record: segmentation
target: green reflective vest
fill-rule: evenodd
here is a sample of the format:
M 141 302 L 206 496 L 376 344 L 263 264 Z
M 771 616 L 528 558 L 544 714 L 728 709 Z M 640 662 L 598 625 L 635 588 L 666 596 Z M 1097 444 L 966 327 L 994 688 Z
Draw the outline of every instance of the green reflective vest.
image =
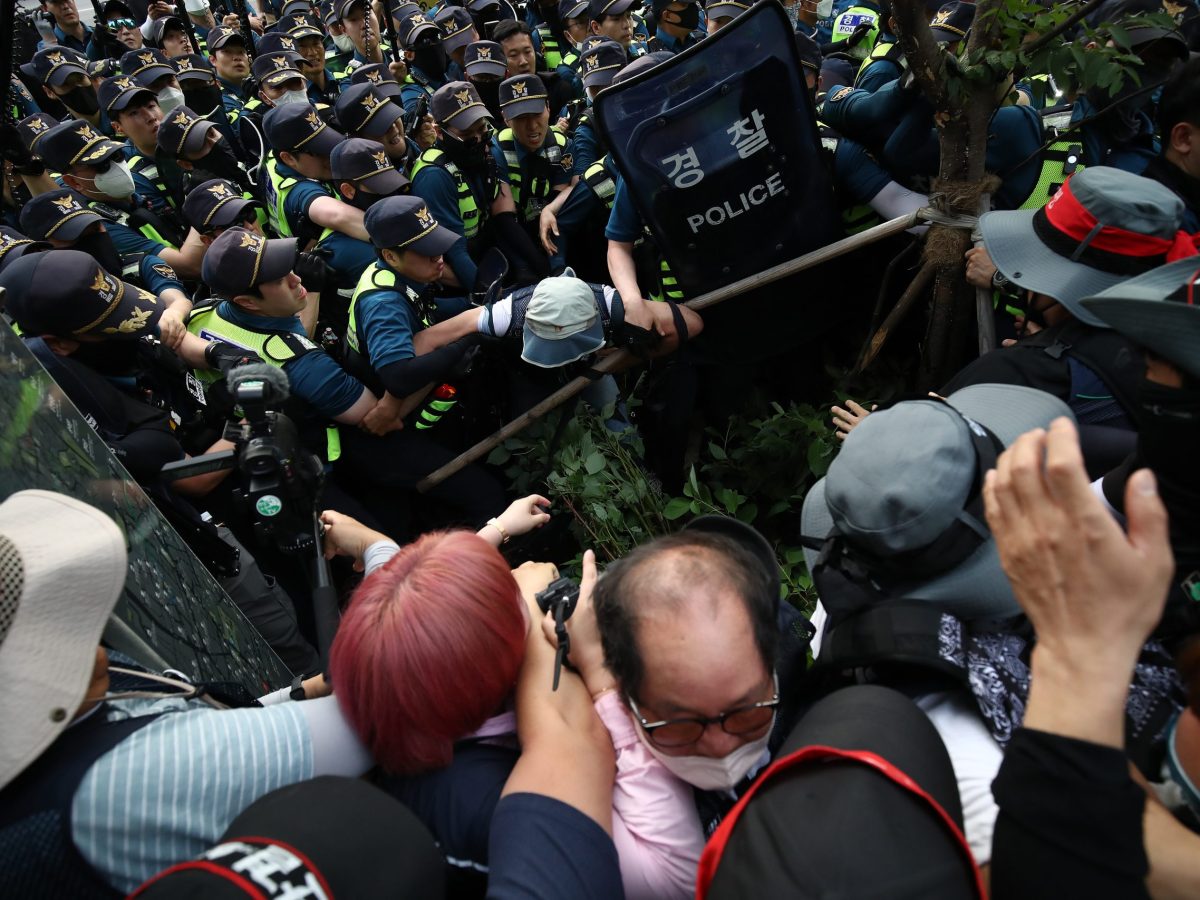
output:
M 288 222 L 285 210 L 285 204 L 290 191 L 304 179 L 293 176 L 285 176 L 277 170 L 279 164 L 272 151 L 268 156 L 266 166 L 268 180 L 264 187 L 267 215 L 272 228 L 282 238 L 305 236 L 295 234 Z M 319 237 L 315 234 L 309 235 L 301 242 L 303 250 L 308 238 L 315 237 L 321 241 L 333 233 L 333 229 L 325 228 L 319 232 Z M 312 229 L 315 233 L 316 227 L 313 223 Z M 328 194 L 327 188 L 321 187 Z
M 1071 128 L 1073 106 L 1067 105 L 1044 110 L 1041 114 L 1044 134 L 1055 138 L 1041 153 L 1041 166 L 1036 183 L 1031 193 L 1018 208 L 1024 210 L 1039 209 L 1046 205 L 1070 175 L 1084 168 L 1082 136 L 1079 131 Z
M 872 24 L 866 35 L 854 46 L 845 50 L 853 59 L 862 60 L 867 58 L 878 40 L 879 32 L 879 10 L 869 7 L 856 5 L 847 9 L 834 19 L 832 30 L 832 43 L 836 44 L 848 41 L 859 25 L 868 18 Z
M 552 195 L 552 186 L 549 178 L 539 175 L 536 171 L 532 172 L 528 192 L 525 188 L 523 174 L 515 137 L 511 128 L 504 128 L 497 137 L 497 141 L 504 155 L 508 170 L 508 179 L 514 203 L 523 220 L 528 221 L 536 220 L 542 208 Z M 551 146 L 545 145 L 534 153 L 526 153 L 527 157 L 532 156 L 535 160 L 540 159 L 550 166 L 562 165 L 568 141 L 564 135 L 556 129 L 550 128 L 549 133 L 554 140 Z M 541 168 L 536 161 L 531 164 L 531 169 Z
M 558 39 L 547 24 L 539 24 L 536 29 L 540 41 L 542 53 L 545 64 L 545 69 L 552 72 L 558 68 L 563 62 L 563 57 Z
M 458 167 L 452 162 L 441 149 L 434 147 L 423 152 L 412 169 L 411 179 L 414 184 L 420 171 L 429 166 L 438 166 L 447 172 L 455 182 L 460 216 L 463 224 L 463 237 L 470 240 L 477 236 L 490 211 L 490 204 L 499 194 L 499 184 L 494 185 L 488 210 L 480 210 L 466 178 Z
M 608 158 L 606 154 L 586 169 L 582 179 L 587 185 L 604 204 L 607 209 L 611 211 L 615 196 L 616 187 L 613 179 L 609 173 L 606 164 Z
M 907 60 L 898 42 L 879 42 L 872 49 L 860 66 L 855 78 L 855 87 L 865 72 L 874 62 L 885 61 L 894 63 L 900 67 L 901 72 L 907 71 L 908 65 Z

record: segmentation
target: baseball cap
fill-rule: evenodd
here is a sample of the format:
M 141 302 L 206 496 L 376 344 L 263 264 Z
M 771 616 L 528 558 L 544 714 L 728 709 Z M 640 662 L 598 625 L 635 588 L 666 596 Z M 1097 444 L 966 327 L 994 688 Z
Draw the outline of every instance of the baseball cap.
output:
M 48 114 L 39 112 L 26 117 L 17 123 L 17 130 L 26 148 L 32 153 L 36 153 L 36 148 L 41 138 L 53 128 L 61 123 Z
M 545 85 L 537 75 L 531 74 L 515 75 L 503 81 L 499 87 L 499 104 L 503 115 L 508 119 L 514 119 L 520 116 L 532 114 L 540 114 L 546 110 L 548 102 L 548 96 Z
M 155 295 L 125 282 L 106 272 L 91 255 L 77 250 L 51 250 L 44 253 L 23 256 L 0 274 L 0 285 L 6 289 L 6 310 L 27 335 L 50 334 L 63 337 L 90 335 L 120 339 L 134 339 L 153 332 L 163 309 Z
M 41 241 L 34 241 L 12 228 L 0 225 L 0 271 L 27 253 L 42 252 L 53 248 L 49 243 Z
M 625 14 L 638 0 L 589 0 L 588 13 L 591 21 L 599 21 L 605 16 L 616 16 Z
M 263 121 L 265 134 L 274 150 L 296 152 L 302 151 L 327 157 L 345 136 L 325 124 L 312 104 L 288 104 L 268 111 Z
M 698 2 L 698 0 L 651 0 L 650 7 L 656 16 L 660 15 L 665 8 L 675 2 L 694 3 Z
M 704 7 L 706 15 L 711 18 L 716 19 L 727 17 L 736 17 L 750 8 L 750 4 L 736 0 L 711 0 Z
M 364 223 L 373 244 L 380 249 L 411 250 L 421 255 L 434 257 L 444 254 L 460 239 L 458 235 L 440 225 L 429 211 L 425 201 L 415 196 L 391 196 L 374 203 L 365 214 Z
M 392 102 L 381 94 L 369 83 L 360 83 L 349 87 L 340 95 L 335 105 L 336 116 L 342 128 L 348 133 L 364 137 L 376 138 L 385 134 L 394 123 L 402 119 L 404 114 L 403 108 Z
M 612 83 L 616 84 L 621 83 L 673 59 L 673 54 L 667 51 L 654 51 L 631 62 L 614 75 Z
M 431 99 L 430 107 L 434 120 L 443 126 L 450 125 L 462 129 L 467 129 L 481 119 L 490 118 L 490 114 L 482 102 L 474 86 L 465 81 L 453 81 L 436 90 Z
M 558 12 L 560 21 L 565 22 L 568 20 L 584 16 L 588 14 L 588 0 L 559 0 L 558 7 Z
M 108 78 L 101 82 L 97 94 L 100 107 L 110 115 L 123 111 L 135 98 L 156 100 L 155 94 L 147 88 L 139 84 L 127 75 L 121 75 Z
M 124 154 L 124 146 L 108 138 L 85 121 L 70 119 L 52 128 L 43 135 L 37 146 L 38 153 L 50 169 L 63 173 L 76 165 L 98 166 L 110 159 Z
M 367 0 L 334 0 L 334 5 L 337 12 L 337 17 L 340 22 L 352 9 L 355 5 L 366 5 Z
M 382 64 L 371 64 L 358 67 L 354 69 L 350 79 L 351 85 L 368 84 L 374 87 L 379 94 L 389 100 L 401 98 L 402 88 L 386 65 Z
M 307 0 L 288 0 L 282 6 L 279 14 L 282 19 L 297 14 L 306 14 L 310 12 L 312 8 L 312 4 Z
M 372 193 L 380 195 L 393 195 L 411 184 L 406 175 L 397 169 L 387 156 L 383 145 L 375 141 L 361 138 L 347 138 L 336 147 L 330 157 L 330 165 L 334 183 L 351 182 L 357 187 L 364 186 Z
M 260 205 L 257 201 L 245 198 L 233 183 L 222 179 L 211 179 L 193 187 L 188 193 L 181 208 L 182 215 L 186 222 L 200 233 L 208 233 L 217 228 L 223 228 L 246 221 Z
M 163 153 L 174 158 L 190 159 L 203 151 L 209 131 L 216 127 L 213 122 L 196 114 L 185 106 L 181 106 L 174 109 L 162 122 L 157 134 L 157 145 Z
M 120 59 L 122 72 L 143 87 L 148 87 L 163 76 L 176 76 L 176 69 L 161 50 L 147 48 L 126 52 Z
M 202 279 L 212 290 L 214 295 L 230 299 L 238 295 L 252 292 L 257 285 L 277 280 L 287 275 L 294 267 L 298 252 L 295 238 L 268 239 L 240 227 L 231 227 L 214 240 L 205 253 L 202 264 Z
M 310 15 L 298 12 L 284 15 L 277 24 L 275 28 L 284 30 L 294 41 L 309 37 L 324 38 L 324 32 L 316 20 Z
M 502 78 L 506 75 L 507 67 L 503 48 L 495 42 L 481 40 L 468 44 L 464 57 L 464 71 L 470 76 L 490 76 Z
M 1182 259 L 1123 282 L 1096 295 L 1081 300 L 1081 305 L 1105 324 L 1155 355 L 1172 363 L 1193 377 L 1200 378 L 1200 305 L 1200 255 Z
M 144 900 L 233 900 L 269 896 L 355 898 L 359 900 L 419 900 L 444 896 L 445 861 L 431 834 L 412 811 L 385 792 L 361 779 L 323 776 L 279 788 L 249 804 L 230 824 L 216 844 L 197 859 L 176 865 L 146 882 L 130 896 Z
M 1115 168 L 1096 166 L 1074 173 L 1042 209 L 989 212 L 979 219 L 985 248 L 1002 276 L 1020 287 L 1055 298 L 1079 320 L 1101 328 L 1104 322 L 1079 304 L 1081 297 L 1098 294 L 1122 281 L 1195 252 L 1191 238 L 1179 231 L 1185 206 L 1180 198 L 1162 184 Z
M 469 11 L 462 7 L 450 6 L 445 7 L 436 14 L 434 21 L 442 33 L 441 43 L 448 53 L 463 47 L 477 39 L 477 34 L 474 29 L 474 22 Z
M 177 79 L 181 82 L 191 80 L 203 81 L 207 83 L 214 83 L 216 79 L 215 72 L 211 63 L 204 55 L 197 53 L 192 53 L 173 58 L 177 71 Z
M 930 28 L 936 40 L 940 43 L 954 43 L 965 39 L 974 19 L 976 7 L 974 2 L 961 2 L 955 0 L 940 7 L 930 23 Z
M 79 74 L 88 77 L 85 58 L 72 49 L 62 46 L 46 47 L 35 53 L 30 62 L 22 65 L 20 69 L 36 81 L 53 86 L 60 86 L 73 74 Z
M 1026 431 L 1047 427 L 1055 418 L 1073 416 L 1066 404 L 1049 393 L 1022 386 L 989 384 L 964 387 L 944 400 L 911 400 L 871 414 L 849 434 L 825 477 L 816 483 L 804 500 L 801 519 L 803 534 L 817 539 L 839 535 L 869 571 L 891 580 L 891 593 L 904 599 L 927 601 L 964 620 L 1012 615 L 1020 612 L 980 507 L 976 511 L 984 468 L 988 463 L 978 448 L 981 442 L 993 456 Z M 903 573 L 886 573 L 889 560 L 912 558 L 962 528 L 969 528 L 978 538 L 961 545 L 958 560 L 948 551 L 918 568 L 915 562 Z M 820 551 L 805 547 L 804 553 L 811 572 L 817 563 Z
M 178 31 L 187 34 L 187 30 L 182 20 L 178 16 L 168 15 L 152 21 L 143 33 L 146 45 L 155 48 L 161 48 L 166 34 L 171 31 Z
M 530 299 L 524 322 L 522 360 L 543 368 L 554 368 L 577 360 L 603 347 L 605 343 L 604 331 L 593 289 L 584 281 L 574 276 L 574 271 L 567 267 L 561 276 L 545 278 L 537 284 Z
M 824 696 L 803 715 L 774 762 L 723 820 L 701 855 L 696 896 L 705 900 L 751 897 L 878 897 L 914 900 L 932 897 L 948 900 L 985 897 L 982 881 L 963 832 L 962 809 L 952 762 L 938 733 L 926 714 L 903 693 L 877 685 L 854 685 Z
M 262 35 L 258 42 L 255 55 L 257 60 L 263 56 L 286 53 L 303 60 L 297 52 L 294 38 L 281 31 L 268 31 Z
M 73 242 L 90 226 L 104 219 L 86 206 L 86 201 L 72 190 L 60 189 L 33 197 L 22 208 L 20 214 L 20 224 L 25 233 L 38 240 L 52 238 Z
M 417 40 L 421 35 L 430 33 L 440 35 L 440 30 L 436 24 L 419 11 L 410 13 L 402 19 L 398 19 L 398 40 L 405 49 L 413 49 Z
M 609 40 L 599 41 L 581 54 L 579 70 L 586 88 L 601 88 L 609 86 L 617 73 L 626 65 L 627 59 L 625 50 L 619 43 Z
M 108 0 L 102 6 L 102 14 L 105 19 L 111 16 L 115 13 L 121 16 L 129 18 L 134 18 L 133 12 L 130 6 L 122 0 Z
M 257 82 L 271 87 L 275 87 L 289 80 L 305 78 L 298 68 L 300 58 L 299 54 L 289 51 L 279 51 L 268 54 L 261 54 L 255 57 L 251 67 L 253 76 Z
M 209 30 L 206 40 L 207 47 L 211 53 L 224 47 L 231 42 L 239 43 L 244 49 L 246 45 L 245 37 L 240 30 L 219 26 Z
M 0 504 L 0 652 L 0 674 L 6 687 L 0 694 L 0 713 L 6 726 L 0 731 L 0 788 L 7 786 L 68 728 L 90 685 L 97 650 L 104 627 L 123 589 L 126 570 L 126 546 L 122 532 L 112 520 L 94 508 L 65 495 L 41 490 L 25 490 L 12 494 Z M 36 255 L 18 261 L 36 261 Z
M 819 46 L 811 36 L 798 31 L 795 34 L 794 39 L 801 65 L 819 74 L 823 63 L 823 57 Z

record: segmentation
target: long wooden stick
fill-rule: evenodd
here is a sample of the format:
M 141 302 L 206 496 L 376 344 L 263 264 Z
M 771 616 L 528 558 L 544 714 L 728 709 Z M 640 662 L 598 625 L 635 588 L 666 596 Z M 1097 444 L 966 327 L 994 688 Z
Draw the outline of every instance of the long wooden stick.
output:
M 885 222 L 864 231 L 687 301 L 685 305 L 696 312 L 706 309 L 754 289 L 774 282 L 912 228 L 924 219 L 925 209 Z M 580 375 L 487 438 L 479 442 L 445 465 L 431 473 L 418 483 L 417 490 L 423 493 L 452 476 L 537 420 L 592 383 L 592 378 Z M 607 374 L 625 367 L 637 359 L 631 352 L 622 350 L 602 358 L 591 370 L 596 373 Z
M 937 269 L 933 264 L 925 262 L 881 325 L 871 337 L 863 349 L 861 357 L 854 370 L 854 374 L 860 374 L 871 364 L 882 350 L 892 331 L 903 319 L 929 285 Z

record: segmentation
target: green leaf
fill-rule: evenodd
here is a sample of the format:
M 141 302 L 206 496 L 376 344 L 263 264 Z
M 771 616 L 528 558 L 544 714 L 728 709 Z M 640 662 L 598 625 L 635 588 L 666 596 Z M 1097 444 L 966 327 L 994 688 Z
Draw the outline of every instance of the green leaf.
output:
M 786 562 L 790 565 L 795 565 L 804 561 L 804 553 L 802 548 L 797 548 L 793 547 L 785 550 L 784 555 Z
M 700 493 L 695 466 L 693 465 L 690 469 L 688 483 L 692 489 L 692 493 L 688 495 L 696 498 Z
M 670 521 L 677 520 L 690 511 L 691 504 L 689 500 L 682 498 L 672 498 L 667 504 L 663 512 L 664 517 Z
M 706 510 L 703 504 L 699 501 L 693 500 L 689 505 L 691 512 L 696 515 L 704 514 Z
M 714 442 L 710 442 L 708 446 L 710 454 L 715 460 L 724 461 L 728 458 L 724 449 Z
M 769 518 L 775 516 L 788 510 L 792 504 L 787 500 L 778 500 L 768 509 L 767 516 Z
M 585 469 L 588 474 L 594 475 L 605 469 L 606 461 L 603 455 L 598 452 L 592 452 L 586 459 L 584 463 Z
M 747 524 L 753 524 L 757 517 L 758 513 L 758 508 L 756 504 L 752 503 L 744 503 L 738 510 L 735 517 L 740 521 Z
M 486 463 L 492 465 L 502 465 L 508 462 L 511 457 L 510 451 L 503 445 L 497 445 L 491 452 L 487 458 Z
M 717 497 L 727 512 L 734 515 L 745 498 L 736 492 L 728 488 L 721 488 L 717 493 Z

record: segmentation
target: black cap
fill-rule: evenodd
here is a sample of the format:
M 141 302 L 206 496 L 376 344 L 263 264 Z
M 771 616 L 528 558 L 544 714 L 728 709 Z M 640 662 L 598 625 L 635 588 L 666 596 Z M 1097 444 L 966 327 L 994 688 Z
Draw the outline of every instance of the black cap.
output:
M 588 12 L 591 21 L 599 21 L 605 16 L 616 16 L 625 14 L 638 0 L 589 0 Z
M 301 151 L 327 157 L 345 136 L 326 125 L 313 105 L 296 103 L 273 108 L 264 117 L 263 124 L 267 139 L 274 150 L 293 152 Z
M 210 53 L 223 48 L 231 41 L 240 44 L 243 48 L 247 47 L 244 34 L 239 30 L 219 26 L 209 30 L 206 40 L 206 43 Z
M 44 112 L 37 112 L 17 122 L 17 130 L 26 148 L 32 153 L 38 153 L 37 148 L 41 138 L 53 128 L 60 124 L 55 118 Z
M 114 11 L 120 15 L 132 19 L 136 18 L 130 6 L 123 0 L 107 0 L 102 6 L 102 14 L 105 19 L 113 15 Z
M 587 15 L 589 5 L 588 0 L 560 0 L 557 7 L 560 21 L 565 22 L 569 19 L 577 18 Z
M 422 255 L 434 257 L 444 254 L 458 241 L 459 236 L 448 229 L 440 226 L 429 211 L 426 202 L 418 196 L 391 196 L 371 205 L 364 217 L 364 223 L 373 244 L 378 248 L 405 251 L 411 250 Z
M 0 271 L 26 254 L 46 251 L 52 249 L 52 245 L 46 242 L 32 240 L 14 229 L 7 226 L 0 226 Z
M 729 18 L 734 18 L 750 8 L 750 3 L 745 0 L 709 0 L 704 6 L 706 15 L 714 19 Z
M 491 117 L 474 86 L 467 82 L 453 81 L 436 90 L 431 99 L 430 108 L 435 121 L 444 126 L 450 125 L 462 129 L 470 128 L 477 120 Z
M 22 65 L 21 69 L 35 81 L 53 86 L 61 86 L 65 80 L 73 74 L 79 74 L 88 78 L 87 59 L 72 49 L 58 45 L 38 50 L 29 63 Z
M 383 64 L 371 64 L 358 67 L 353 70 L 350 80 L 352 85 L 369 84 L 374 87 L 380 95 L 390 100 L 400 98 L 402 91 L 401 86 L 395 79 L 389 68 Z
M 297 66 L 302 58 L 295 52 L 281 50 L 268 54 L 260 54 L 255 57 L 252 66 L 253 76 L 258 83 L 273 87 L 293 79 L 305 79 Z
M 375 90 L 371 84 L 350 85 L 339 97 L 334 108 L 338 121 L 346 133 L 369 138 L 377 138 L 385 134 L 395 122 L 401 120 L 404 114 L 403 108 L 393 103 Z
M 367 4 L 367 0 L 334 0 L 334 4 L 338 20 L 342 21 L 355 5 L 363 4 L 365 8 Z
M 437 36 L 440 41 L 440 31 L 437 25 L 420 12 L 406 14 L 404 18 L 398 20 L 398 40 L 403 47 L 409 50 L 413 49 L 418 38 L 425 34 Z
M 177 72 L 175 67 L 161 50 L 145 49 L 126 52 L 121 58 L 121 68 L 123 73 L 134 79 L 141 86 L 148 87 L 154 82 L 167 75 L 175 76 Z
M 255 801 L 235 818 L 216 845 L 195 861 L 177 865 L 151 880 L 133 894 L 140 900 L 242 900 L 252 896 L 322 896 L 363 900 L 411 900 L 444 896 L 445 861 L 430 832 L 409 809 L 381 790 L 359 779 L 324 776 L 277 789 Z M 255 884 L 250 875 L 270 880 Z
M 161 152 L 173 158 L 191 160 L 204 150 L 208 133 L 216 127 L 213 122 L 198 115 L 185 106 L 179 106 L 170 112 L 161 123 L 157 135 L 157 145 Z
M 123 157 L 124 146 L 108 138 L 85 121 L 70 119 L 53 128 L 44 135 L 37 145 L 38 153 L 52 171 L 67 172 L 75 165 L 97 166 L 114 157 Z
M 268 55 L 277 55 L 283 52 L 298 55 L 294 38 L 284 32 L 276 31 L 269 31 L 262 35 L 258 42 L 256 49 L 256 59 Z
M 202 264 L 202 279 L 216 295 L 230 300 L 240 294 L 251 293 L 258 284 L 277 280 L 292 272 L 298 253 L 296 239 L 268 239 L 240 227 L 231 227 L 214 240 L 205 253 Z
M 820 47 L 812 37 L 797 30 L 794 38 L 801 65 L 819 74 L 821 70 L 823 59 Z
M 318 21 L 310 15 L 300 12 L 284 14 L 276 25 L 276 29 L 282 30 L 295 41 L 309 37 L 324 38 L 324 32 Z
M 411 15 L 415 12 L 419 13 L 423 12 L 421 6 L 411 0 L 391 0 L 386 4 L 389 13 L 394 20 L 399 21 Z
M 334 183 L 351 182 L 357 187 L 364 186 L 373 194 L 390 195 L 400 192 L 411 183 L 405 174 L 397 170 L 387 155 L 383 145 L 375 141 L 361 138 L 347 138 L 336 147 L 330 157 L 330 165 Z
M 192 53 L 173 58 L 177 71 L 177 77 L 180 82 L 191 80 L 203 81 L 207 83 L 213 83 L 216 79 L 215 71 L 210 61 L 204 55 L 197 53 Z
M 499 44 L 492 41 L 481 40 L 469 44 L 465 52 L 463 69 L 470 76 L 489 76 L 503 78 L 508 70 L 503 48 Z
M 983 896 L 978 872 L 962 831 L 961 803 L 951 761 L 936 729 L 920 708 L 900 692 L 874 685 L 855 685 L 826 696 L 805 713 L 770 768 L 736 812 L 725 819 L 702 855 L 697 896 L 709 900 L 748 897 L 824 896 L 856 897 L 885 895 L 890 897 L 962 900 Z
M 189 191 L 181 209 L 184 220 L 200 233 L 205 234 L 215 229 L 246 222 L 260 205 L 257 201 L 245 198 L 238 187 L 231 182 L 221 179 L 212 179 L 195 186 Z
M 168 15 L 152 21 L 147 29 L 143 32 L 146 45 L 153 48 L 162 48 L 165 34 L 170 31 L 180 31 L 186 36 L 187 30 L 181 18 L 175 15 Z
M 627 55 L 623 46 L 613 40 L 604 40 L 596 43 L 581 55 L 579 69 L 585 87 L 598 89 L 609 86 L 616 74 L 627 64 Z
M 511 77 L 502 82 L 499 88 L 499 104 L 503 115 L 508 121 L 524 115 L 540 114 L 547 109 L 548 95 L 545 85 L 536 74 L 523 74 Z
M 108 78 L 101 82 L 97 94 L 100 107 L 111 116 L 124 110 L 136 99 L 147 100 L 156 100 L 156 95 L 147 88 L 139 84 L 127 75 L 119 75 L 115 77 Z
M 338 15 L 332 0 L 321 0 L 319 5 L 320 17 L 326 26 L 339 21 Z
M 131 285 L 108 273 L 89 254 L 74 250 L 52 250 L 22 257 L 0 272 L 0 286 L 6 289 L 6 310 L 25 334 L 66 337 L 90 335 L 118 339 L 134 339 L 153 332 L 164 307 L 153 294 Z
M 465 46 L 470 43 L 478 37 L 474 27 L 474 21 L 469 11 L 463 7 L 449 6 L 441 9 L 434 18 L 435 23 L 442 32 L 441 42 L 448 53 Z
M 25 233 L 38 240 L 46 240 L 50 238 L 67 241 L 74 241 L 90 226 L 104 219 L 86 206 L 86 200 L 72 190 L 61 189 L 33 197 L 21 209 L 19 222 Z
M 281 19 L 287 17 L 298 14 L 304 15 L 310 13 L 312 9 L 312 4 L 307 0 L 287 0 L 280 9 L 279 15 Z
M 942 5 L 930 21 L 930 28 L 936 40 L 940 43 L 954 43 L 965 39 L 975 16 L 976 6 L 974 2 L 960 2 L 956 0 Z

